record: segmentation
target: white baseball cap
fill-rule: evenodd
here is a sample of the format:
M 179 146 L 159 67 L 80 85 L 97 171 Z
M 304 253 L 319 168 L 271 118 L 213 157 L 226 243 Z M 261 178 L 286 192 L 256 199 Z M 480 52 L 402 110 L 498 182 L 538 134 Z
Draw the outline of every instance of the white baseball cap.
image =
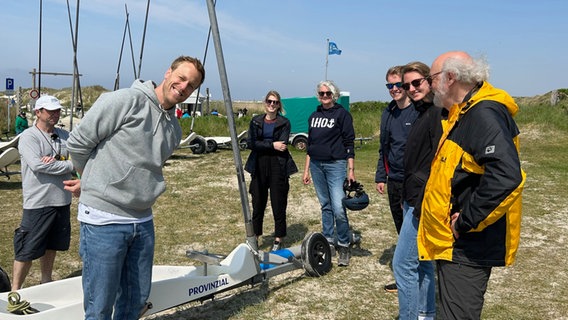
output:
M 47 110 L 58 110 L 62 108 L 62 107 L 59 100 L 53 96 L 47 95 L 43 95 L 36 101 L 35 105 L 34 110 L 46 109 Z

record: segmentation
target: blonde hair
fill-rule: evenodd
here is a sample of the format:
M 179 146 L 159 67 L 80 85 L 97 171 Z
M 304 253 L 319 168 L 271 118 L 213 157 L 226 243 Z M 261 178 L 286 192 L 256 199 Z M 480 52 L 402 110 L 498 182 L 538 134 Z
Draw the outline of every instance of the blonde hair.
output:
M 277 112 L 278 113 L 282 114 L 280 115 L 285 115 L 284 105 L 283 105 L 280 94 L 275 90 L 270 90 L 266 95 L 264 100 L 265 104 L 270 96 L 274 96 L 277 97 L 278 101 L 280 102 L 279 104 L 279 108 Z

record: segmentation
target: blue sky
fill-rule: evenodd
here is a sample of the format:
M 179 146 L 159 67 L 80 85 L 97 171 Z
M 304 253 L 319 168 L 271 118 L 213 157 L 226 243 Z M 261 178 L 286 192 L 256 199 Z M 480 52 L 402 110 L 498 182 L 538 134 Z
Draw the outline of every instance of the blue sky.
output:
M 509 0 L 475 1 L 397 1 L 355 0 L 351 1 L 267 0 L 217 0 L 217 14 L 231 96 L 234 100 L 260 100 L 268 90 L 276 89 L 285 97 L 314 95 L 316 83 L 325 78 L 327 39 L 336 43 L 343 54 L 329 56 L 327 71 L 328 79 L 334 80 L 342 91 L 350 91 L 352 101 L 391 100 L 385 87 L 385 71 L 392 66 L 418 60 L 429 65 L 441 53 L 451 50 L 464 50 L 474 55 L 485 55 L 491 66 L 491 83 L 515 96 L 530 96 L 544 94 L 554 89 L 568 88 L 568 65 L 565 61 L 568 56 L 568 2 L 564 0 L 520 1 Z M 134 64 L 127 36 L 120 68 L 120 87 L 129 87 L 134 79 L 134 65 L 138 68 L 147 0 L 90 0 L 80 2 L 79 29 L 77 56 L 82 86 L 99 85 L 112 90 L 116 75 L 125 22 L 125 3 L 128 7 L 134 54 Z M 142 60 L 141 78 L 160 82 L 172 59 L 182 54 L 196 56 L 203 60 L 209 22 L 206 0 L 151 0 L 150 10 Z M 15 86 L 32 87 L 31 69 L 39 66 L 39 0 L 19 0 L 3 6 L 0 12 L 0 66 L 1 90 L 5 89 L 5 78 L 14 78 Z M 73 72 L 73 52 L 66 0 L 43 0 L 42 55 L 42 72 Z M 206 60 L 206 80 L 201 90 L 208 87 L 214 99 L 223 99 L 213 44 L 211 40 Z M 71 86 L 72 77 L 43 75 L 41 81 L 42 86 L 58 88 Z M 75 20 L 76 0 L 69 0 L 73 24 Z

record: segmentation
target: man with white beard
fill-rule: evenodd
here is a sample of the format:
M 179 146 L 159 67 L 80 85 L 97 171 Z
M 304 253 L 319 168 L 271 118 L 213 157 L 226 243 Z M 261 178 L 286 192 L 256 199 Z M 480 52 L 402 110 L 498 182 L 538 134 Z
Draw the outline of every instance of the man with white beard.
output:
M 473 58 L 465 52 L 453 51 L 442 54 L 433 62 L 429 76 L 435 97 L 434 104 L 448 109 L 449 115 L 443 126 L 443 133 L 431 167 L 431 174 L 426 184 L 417 241 L 420 260 L 436 260 L 438 273 L 440 302 L 440 314 L 442 319 L 480 319 L 486 290 L 492 267 L 511 265 L 514 261 L 520 238 L 521 207 L 522 191 L 525 181 L 525 174 L 521 169 L 519 155 L 519 130 L 512 117 L 518 112 L 518 106 L 510 95 L 488 83 L 488 67 L 484 60 Z

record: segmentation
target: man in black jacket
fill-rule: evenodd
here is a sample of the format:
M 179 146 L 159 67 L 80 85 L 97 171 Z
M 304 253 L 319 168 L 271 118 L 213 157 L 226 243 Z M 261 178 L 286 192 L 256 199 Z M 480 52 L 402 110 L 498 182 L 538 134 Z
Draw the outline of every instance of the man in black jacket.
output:
M 402 66 L 395 66 L 388 69 L 386 76 L 386 86 L 393 100 L 389 104 L 382 114 L 380 125 L 380 137 L 379 158 L 377 164 L 375 177 L 376 189 L 379 194 L 384 194 L 386 185 L 388 196 L 390 209 L 397 232 L 399 235 L 403 221 L 402 201 L 404 173 L 403 159 L 408 135 L 412 125 L 418 116 L 419 112 L 413 107 L 412 102 L 404 90 L 402 89 L 401 74 Z M 397 292 L 397 287 L 395 283 L 384 285 L 385 292 Z

